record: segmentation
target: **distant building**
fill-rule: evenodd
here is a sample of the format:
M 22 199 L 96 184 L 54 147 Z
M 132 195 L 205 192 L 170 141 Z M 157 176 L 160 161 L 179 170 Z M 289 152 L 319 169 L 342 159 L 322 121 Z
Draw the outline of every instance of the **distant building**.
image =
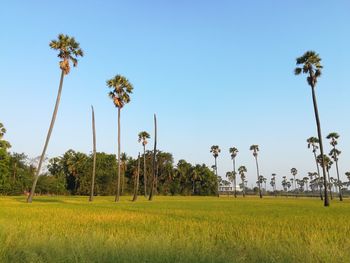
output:
M 223 186 L 219 186 L 219 192 L 232 192 L 234 191 L 234 187 L 233 185 L 225 186 L 221 185 Z M 241 192 L 242 190 L 239 185 L 236 185 L 236 191 Z

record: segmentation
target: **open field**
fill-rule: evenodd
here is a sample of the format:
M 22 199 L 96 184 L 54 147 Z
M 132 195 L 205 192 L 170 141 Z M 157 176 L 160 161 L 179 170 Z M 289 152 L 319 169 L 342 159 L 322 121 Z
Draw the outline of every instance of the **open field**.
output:
M 117 204 L 113 202 L 114 197 L 97 197 L 93 203 L 87 203 L 87 197 L 36 197 L 32 204 L 25 203 L 25 197 L 0 197 L 0 262 L 350 262 L 350 200 L 346 199 L 343 203 L 334 200 L 329 208 L 325 208 L 319 199 L 283 198 L 265 198 L 261 200 L 253 197 L 236 199 L 223 197 L 156 197 L 154 202 L 144 201 L 143 197 L 136 203 L 129 202 L 130 197 L 123 197 L 121 202 Z

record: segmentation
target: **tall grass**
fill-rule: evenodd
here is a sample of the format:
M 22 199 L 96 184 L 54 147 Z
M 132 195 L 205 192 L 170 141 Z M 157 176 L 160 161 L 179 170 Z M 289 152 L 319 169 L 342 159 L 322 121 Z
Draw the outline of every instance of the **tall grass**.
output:
M 350 200 L 346 200 L 342 203 L 333 200 L 331 208 L 324 208 L 318 199 L 287 198 L 265 198 L 261 200 L 253 197 L 236 199 L 224 197 L 157 197 L 155 201 L 149 202 L 140 198 L 139 202 L 134 203 L 123 197 L 120 203 L 113 203 L 113 197 L 97 197 L 93 203 L 89 203 L 87 197 L 37 197 L 32 204 L 25 204 L 25 197 L 0 197 L 0 262 L 350 262 Z

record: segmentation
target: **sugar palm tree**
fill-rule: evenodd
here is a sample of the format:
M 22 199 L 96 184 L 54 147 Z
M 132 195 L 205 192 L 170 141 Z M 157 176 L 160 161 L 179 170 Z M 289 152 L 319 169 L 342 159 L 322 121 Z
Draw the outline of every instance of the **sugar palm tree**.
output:
M 229 150 L 233 164 L 233 168 L 234 180 L 233 185 L 234 183 L 234 194 L 235 198 L 237 197 L 236 188 L 236 170 L 235 159 L 238 153 L 238 149 L 235 147 L 231 147 Z
M 217 161 L 217 156 L 218 158 L 220 151 L 221 153 L 221 150 L 218 145 L 214 145 L 210 147 L 212 148 L 211 149 L 210 151 L 213 155 L 215 162 L 215 172 L 217 179 L 218 177 Z M 218 186 L 218 192 L 217 196 L 219 197 L 219 183 Z
M 317 149 L 319 148 L 318 144 L 319 142 L 318 138 L 314 137 L 310 137 L 307 139 L 308 147 L 308 148 L 312 148 L 313 156 L 314 154 L 314 159 L 316 164 L 317 172 L 317 176 L 320 177 L 320 174 L 319 165 L 317 161 Z M 323 197 L 321 187 L 320 188 L 318 184 L 317 186 L 319 189 L 320 199 L 323 200 Z
M 133 85 L 125 77 L 120 75 L 116 75 L 115 77 L 111 79 L 106 81 L 107 87 L 113 89 L 109 93 L 109 97 L 112 99 L 114 106 L 118 108 L 118 167 L 117 188 L 115 200 L 117 203 L 120 197 L 121 163 L 120 155 L 121 155 L 120 131 L 120 116 L 121 110 L 126 104 L 130 102 L 130 95 L 133 90 Z
M 333 195 L 331 189 L 330 176 L 330 172 L 329 172 L 333 164 L 333 163 L 330 158 L 326 155 L 323 156 L 323 159 L 321 155 L 318 155 L 317 157 L 317 161 L 318 161 L 321 167 L 325 167 L 327 174 L 328 181 L 327 183 L 327 187 L 330 193 L 330 197 L 332 201 L 333 198 Z
M 146 165 L 146 150 L 145 148 L 148 142 L 147 139 L 151 138 L 150 137 L 149 133 L 145 131 L 143 131 L 138 134 L 138 142 L 141 143 L 142 143 L 143 149 L 143 170 L 144 188 L 144 195 L 147 199 L 147 182 Z
M 342 153 L 336 147 L 337 143 L 338 144 L 337 140 L 339 137 L 339 135 L 337 133 L 333 132 L 329 134 L 328 133 L 327 139 L 330 139 L 330 144 L 331 144 L 333 148 L 329 154 L 335 162 L 336 163 L 336 167 L 337 177 L 338 181 L 340 181 L 338 163 L 338 156 Z M 340 184 L 338 184 L 339 193 L 339 197 L 340 201 L 343 201 L 342 193 Z
M 238 169 L 238 174 L 239 172 L 242 183 L 242 189 L 243 197 L 245 197 L 245 173 L 247 172 L 247 168 L 244 166 L 240 166 Z
M 134 193 L 132 201 L 134 202 L 136 201 L 138 196 L 139 182 L 140 165 L 140 151 L 138 154 L 137 167 L 137 169 L 134 177 L 135 181 L 134 182 Z
M 347 184 L 349 187 L 350 183 L 350 172 L 345 172 L 345 176 L 346 176 L 348 180 Z
M 276 174 L 274 173 L 273 172 L 271 176 L 270 184 L 272 187 L 275 197 L 277 197 L 276 188 Z
M 321 76 L 321 71 L 323 67 L 321 64 L 321 59 L 318 54 L 313 51 L 308 51 L 300 57 L 296 59 L 296 64 L 297 66 L 294 71 L 295 75 L 300 75 L 301 73 L 308 74 L 307 81 L 308 85 L 311 87 L 313 103 L 316 122 L 319 143 L 321 156 L 323 158 L 324 155 L 322 138 L 321 125 L 318 111 L 316 95 L 315 91 L 318 78 Z M 327 186 L 326 171 L 324 165 L 322 168 L 323 175 L 324 193 L 324 206 L 329 206 L 329 200 L 327 190 Z
M 57 50 L 59 59 L 60 59 L 59 66 L 61 70 L 61 74 L 59 87 L 55 105 L 51 121 L 42 153 L 37 167 L 32 186 L 31 191 L 27 199 L 27 203 L 31 203 L 34 195 L 36 186 L 43 162 L 44 161 L 46 152 L 57 115 L 59 105 L 62 91 L 64 76 L 69 74 L 71 66 L 70 67 L 71 62 L 75 68 L 78 64 L 78 57 L 83 57 L 84 54 L 78 42 L 76 42 L 75 38 L 63 34 L 59 34 L 57 40 L 52 40 L 49 45 L 51 49 Z
M 255 159 L 257 172 L 257 182 L 259 190 L 259 195 L 261 199 L 262 197 L 261 186 L 259 178 L 259 169 L 257 157 L 258 156 L 259 146 L 257 145 L 251 145 L 250 148 L 251 151 L 253 151 L 253 155 Z
M 296 179 L 295 178 L 297 174 L 297 169 L 296 168 L 292 168 L 291 171 L 292 176 L 293 174 L 294 180 L 294 190 L 296 190 Z

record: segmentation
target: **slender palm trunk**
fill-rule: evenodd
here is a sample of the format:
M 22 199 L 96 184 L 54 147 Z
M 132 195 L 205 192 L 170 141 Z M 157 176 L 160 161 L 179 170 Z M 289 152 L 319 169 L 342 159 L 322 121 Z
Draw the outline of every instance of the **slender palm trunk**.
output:
M 242 182 L 243 190 L 242 188 L 243 197 L 245 197 L 245 184 L 243 179 Z
M 220 188 L 218 177 L 217 161 L 217 157 L 216 156 L 214 157 L 215 161 L 215 174 L 216 174 L 218 189 L 217 187 L 218 192 L 217 193 L 217 197 L 219 197 L 219 186 Z
M 144 159 L 143 157 L 144 161 L 143 159 L 144 163 L 143 164 L 143 171 L 144 187 L 144 195 L 146 199 L 147 197 L 147 182 L 146 167 L 146 160 L 145 149 L 145 145 L 143 145 Z
M 315 161 L 316 164 L 318 177 L 320 177 L 319 164 L 318 166 L 317 158 L 315 150 L 313 151 L 314 155 Z M 318 186 L 320 194 L 320 199 L 323 200 L 323 197 L 321 188 L 318 183 L 317 187 Z
M 56 100 L 55 106 L 50 125 L 47 135 L 45 143 L 39 162 L 34 178 L 33 184 L 31 190 L 31 191 L 27 199 L 27 203 L 31 203 L 34 195 L 36 186 L 40 172 L 42 164 L 43 163 L 46 152 L 51 135 L 54 125 L 60 101 L 62 91 L 64 76 L 64 72 L 62 69 L 61 74 L 59 88 Z
M 328 186 L 330 194 L 330 197 L 332 201 L 333 199 L 332 186 L 330 181 L 330 177 L 329 170 L 327 167 L 327 174 L 328 182 Z
M 154 147 L 152 168 L 153 176 L 151 184 L 150 194 L 149 196 L 149 200 L 150 202 L 153 198 L 153 194 L 156 180 L 156 156 L 157 138 L 157 123 L 156 116 L 154 113 L 154 126 L 155 132 L 154 143 Z
M 342 201 L 343 201 L 342 192 L 340 181 L 339 173 L 338 162 L 338 157 L 336 156 L 335 155 L 336 159 L 335 158 L 336 165 L 336 169 L 338 182 L 336 183 L 338 183 L 339 195 L 339 200 Z M 335 150 L 335 147 L 334 148 Z
M 324 164 L 324 155 L 322 138 L 321 127 L 318 110 L 316 96 L 315 91 L 315 87 L 313 86 L 311 86 L 312 92 L 312 96 L 314 108 L 315 117 L 316 121 L 318 136 L 320 148 L 320 151 L 322 159 L 322 163 Z M 324 188 L 324 206 L 328 206 L 330 205 L 328 195 L 327 187 L 327 183 L 326 174 L 325 165 L 322 165 L 323 180 Z
M 233 164 L 234 178 L 234 197 L 237 198 L 236 183 L 236 175 L 235 162 L 235 158 L 233 158 Z
M 92 176 L 91 189 L 89 201 L 93 201 L 94 191 L 95 176 L 96 170 L 96 139 L 95 122 L 94 110 L 93 106 L 91 106 L 92 110 L 92 123 L 93 141 L 93 167 Z
M 258 182 L 259 194 L 260 198 L 262 198 L 261 185 L 260 186 L 259 173 L 259 169 L 257 157 L 256 155 L 255 157 L 257 172 L 257 178 Z
M 140 152 L 138 155 L 138 159 L 137 174 L 135 180 L 135 184 L 134 193 L 133 200 L 131 201 L 135 202 L 137 200 L 138 194 L 139 182 L 140 166 Z
M 115 200 L 115 202 L 118 202 L 120 198 L 120 183 L 121 171 L 120 154 L 120 147 L 121 149 L 120 140 L 120 113 L 121 109 L 119 107 L 118 110 L 118 168 L 117 185 L 117 190 Z

